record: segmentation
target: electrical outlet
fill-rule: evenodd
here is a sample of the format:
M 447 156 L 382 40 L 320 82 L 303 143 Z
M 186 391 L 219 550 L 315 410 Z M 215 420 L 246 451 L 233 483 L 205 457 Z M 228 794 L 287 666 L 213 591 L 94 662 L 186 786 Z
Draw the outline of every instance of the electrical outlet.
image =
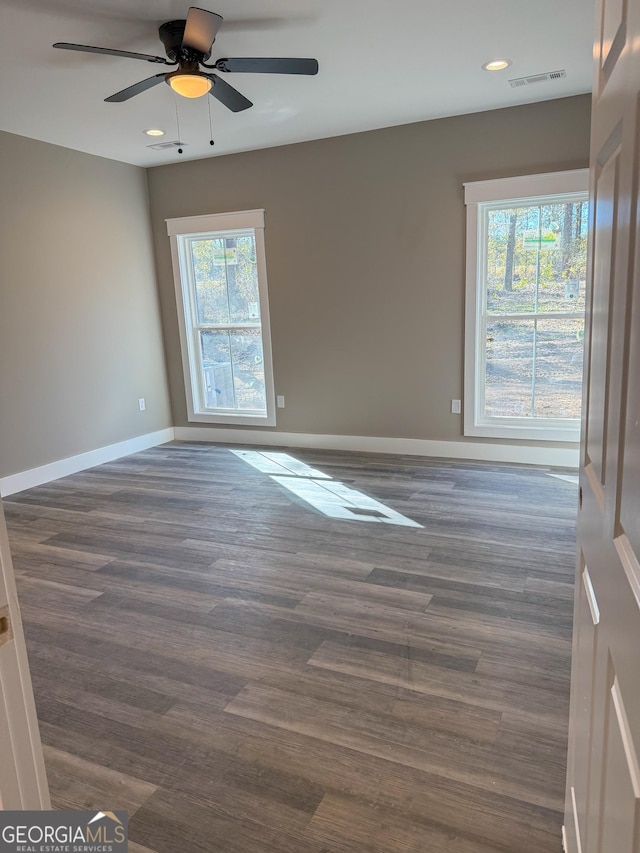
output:
M 282 395 L 278 395 L 277 398 L 277 407 L 280 408 L 285 408 L 285 397 Z
M 140 412 L 141 412 L 145 411 L 146 407 L 145 399 L 144 397 L 138 399 L 138 403 Z
M 454 414 L 460 414 L 461 412 L 461 401 L 458 399 L 452 399 L 451 402 L 451 413 Z

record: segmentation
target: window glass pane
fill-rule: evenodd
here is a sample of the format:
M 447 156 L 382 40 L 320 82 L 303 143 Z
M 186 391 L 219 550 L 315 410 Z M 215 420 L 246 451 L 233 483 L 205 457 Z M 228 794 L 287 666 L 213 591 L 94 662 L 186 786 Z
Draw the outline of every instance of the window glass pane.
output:
M 486 253 L 487 251 L 487 294 L 486 303 L 488 312 L 502 314 L 526 312 L 535 310 L 538 250 L 536 241 L 532 244 L 527 237 L 532 234 L 537 235 L 540 227 L 540 208 L 536 205 L 527 207 L 509 208 L 488 211 Z
M 535 400 L 534 411 L 535 417 L 558 418 L 579 418 L 581 410 L 584 321 L 580 319 L 550 319 L 537 321 L 535 377 Z
M 248 329 L 241 331 L 235 331 L 230 334 L 237 408 L 266 410 L 265 384 L 263 354 L 261 334 L 259 329 Z
M 208 408 L 235 408 L 241 410 L 251 410 L 266 411 L 265 381 L 262 342 L 260 329 L 246 329 L 242 330 L 207 330 L 200 333 L 203 358 L 203 367 L 206 404 Z
M 486 344 L 485 388 L 485 412 L 488 417 L 531 417 L 533 399 L 532 388 L 534 340 L 534 321 L 524 320 L 491 320 L 487 323 Z
M 504 208 L 487 211 L 487 231 L 486 304 L 488 312 L 498 314 L 536 311 L 584 311 L 588 202 L 553 204 L 534 204 L 523 207 Z
M 235 399 L 229 334 L 226 330 L 201 332 L 201 342 L 203 362 L 202 364 L 204 381 L 205 403 L 207 408 L 235 408 Z
M 225 238 L 211 238 L 202 240 L 191 241 L 191 259 L 195 282 L 197 314 L 199 323 L 215 323 L 226 324 L 230 320 L 227 290 L 227 266 L 225 260 Z
M 542 312 L 549 311 L 585 311 L 586 250 L 587 246 L 588 202 L 545 205 L 542 209 L 542 220 L 550 233 L 554 234 L 556 239 L 556 248 L 540 251 L 540 272 L 538 294 L 538 310 Z
M 226 239 L 227 249 L 227 276 L 231 322 L 235 323 L 254 322 L 259 322 L 260 318 L 258 284 L 255 239 L 252 234 Z

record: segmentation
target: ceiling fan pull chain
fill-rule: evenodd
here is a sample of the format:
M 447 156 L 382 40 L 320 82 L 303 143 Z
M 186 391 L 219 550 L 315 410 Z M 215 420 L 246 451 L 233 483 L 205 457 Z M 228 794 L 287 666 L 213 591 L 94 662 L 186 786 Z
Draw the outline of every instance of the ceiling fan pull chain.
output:
M 179 118 L 178 101 L 176 93 L 174 91 L 174 100 L 176 117 L 177 133 L 177 140 L 180 145 L 181 146 L 182 142 L 180 132 Z M 178 154 L 182 154 L 184 149 L 180 146 L 178 149 Z
M 211 105 L 211 100 L 207 98 L 208 112 L 209 118 L 210 140 L 209 144 L 212 146 L 215 144 L 213 138 L 212 126 Z

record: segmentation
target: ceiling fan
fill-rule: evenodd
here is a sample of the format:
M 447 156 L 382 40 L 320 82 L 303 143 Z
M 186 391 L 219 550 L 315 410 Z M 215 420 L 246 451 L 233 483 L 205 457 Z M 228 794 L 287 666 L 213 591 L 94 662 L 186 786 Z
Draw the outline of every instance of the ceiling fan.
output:
M 209 93 L 234 113 L 250 108 L 254 104 L 213 71 L 228 73 L 264 73 L 314 75 L 319 71 L 317 59 L 305 58 L 223 58 L 210 65 L 205 64 L 211 54 L 212 47 L 223 20 L 222 16 L 196 7 L 190 7 L 186 20 L 173 20 L 162 24 L 159 29 L 159 36 L 164 46 L 167 58 L 122 50 L 60 42 L 53 44 L 54 48 L 124 57 L 177 67 L 174 71 L 157 74 L 124 89 L 106 98 L 105 102 L 123 102 L 164 81 L 177 93 L 190 98 L 198 97 Z M 201 69 L 212 69 L 210 73 Z

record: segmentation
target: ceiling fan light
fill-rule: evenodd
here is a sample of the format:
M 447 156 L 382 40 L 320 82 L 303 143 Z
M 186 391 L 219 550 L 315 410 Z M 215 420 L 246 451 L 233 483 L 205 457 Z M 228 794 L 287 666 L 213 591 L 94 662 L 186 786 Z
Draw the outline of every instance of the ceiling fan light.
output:
M 180 73 L 171 76 L 168 82 L 172 89 L 179 94 L 188 98 L 195 98 L 200 97 L 206 94 L 210 91 L 212 85 L 210 80 L 206 77 L 197 73 Z

